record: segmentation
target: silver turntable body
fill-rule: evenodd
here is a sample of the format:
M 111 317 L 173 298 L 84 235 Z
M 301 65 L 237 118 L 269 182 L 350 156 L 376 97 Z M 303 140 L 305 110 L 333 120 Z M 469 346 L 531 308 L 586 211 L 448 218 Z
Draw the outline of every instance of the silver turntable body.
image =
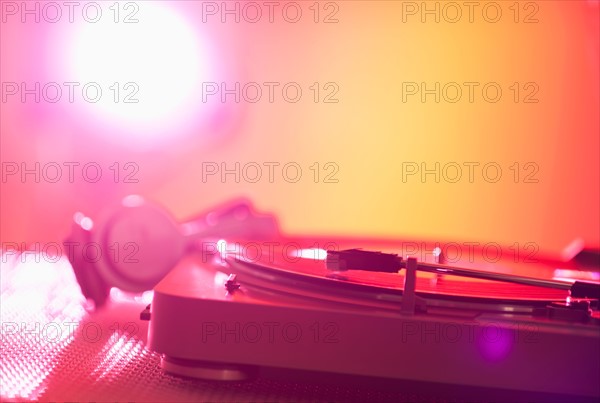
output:
M 163 370 L 183 376 L 228 380 L 239 380 L 261 367 L 314 371 L 385 378 L 600 398 L 600 326 L 596 303 L 593 315 L 585 320 L 564 316 L 559 312 L 551 315 L 553 302 L 565 301 L 568 291 L 552 290 L 542 295 L 528 293 L 535 287 L 520 285 L 511 288 L 511 296 L 454 295 L 436 291 L 435 281 L 451 281 L 429 273 L 415 273 L 415 259 L 409 259 L 405 273 L 368 273 L 360 278 L 383 278 L 405 286 L 364 284 L 340 273 L 329 273 L 322 259 L 299 259 L 292 268 L 274 262 L 251 261 L 234 254 L 192 255 L 186 257 L 155 286 L 153 302 L 142 315 L 149 323 L 149 347 L 162 355 Z M 451 289 L 465 290 L 487 286 L 484 280 L 452 282 Z M 421 292 L 420 284 L 428 284 L 430 292 Z

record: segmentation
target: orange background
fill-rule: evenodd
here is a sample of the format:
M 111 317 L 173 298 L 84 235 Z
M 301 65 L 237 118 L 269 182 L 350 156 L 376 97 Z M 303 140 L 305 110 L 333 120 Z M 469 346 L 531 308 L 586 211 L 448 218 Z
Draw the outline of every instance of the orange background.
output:
M 598 246 L 600 237 L 599 196 L 599 19 L 598 1 L 559 1 L 519 2 L 519 23 L 510 7 L 514 2 L 499 1 L 503 14 L 497 23 L 486 22 L 478 8 L 471 23 L 465 14 L 457 24 L 430 16 L 402 15 L 407 2 L 338 1 L 337 23 L 314 23 L 309 2 L 299 2 L 305 14 L 297 24 L 288 23 L 276 14 L 275 23 L 221 22 L 216 16 L 203 23 L 200 2 L 168 2 L 168 6 L 181 15 L 211 49 L 205 61 L 214 67 L 214 75 L 201 81 L 300 83 L 304 91 L 300 102 L 288 103 L 279 96 L 272 102 L 221 102 L 186 104 L 194 118 L 148 134 L 162 139 L 159 145 L 144 140 L 144 129 L 134 130 L 88 111 L 89 105 L 22 102 L 13 97 L 1 104 L 1 161 L 27 164 L 70 161 L 99 163 L 104 172 L 99 183 L 80 181 L 51 183 L 9 176 L 1 184 L 0 238 L 2 242 L 29 242 L 60 241 L 67 234 L 73 212 L 80 210 L 91 216 L 128 193 L 139 193 L 166 206 L 179 220 L 233 197 L 247 196 L 263 211 L 277 212 L 285 232 L 496 242 L 503 244 L 534 242 L 543 250 L 556 254 L 574 238 L 582 238 L 589 246 Z M 16 17 L 1 22 L 1 82 L 67 81 L 65 49 L 78 24 L 21 23 Z M 263 178 L 257 183 L 214 176 L 202 183 L 203 162 L 234 163 L 295 162 L 303 168 L 303 177 L 296 183 L 287 183 L 277 169 L 274 184 Z M 456 104 L 428 96 L 423 104 L 418 95 L 402 100 L 403 82 L 427 83 L 428 88 L 452 82 L 497 82 L 504 92 L 497 103 L 486 102 L 476 88 L 474 102 L 468 102 L 466 92 Z M 487 182 L 478 169 L 471 184 L 464 169 L 460 182 L 433 181 L 433 175 L 402 178 L 403 162 L 427 163 L 428 168 L 453 162 L 497 163 L 502 169 L 502 178 L 496 183 Z M 109 168 L 116 161 L 137 163 L 136 183 L 114 183 Z M 336 82 L 338 103 L 313 102 L 312 83 Z M 336 163 L 338 183 L 323 183 L 324 163 Z M 524 183 L 526 163 L 535 163 L 537 183 Z M 536 103 L 523 103 L 530 82 L 537 86 Z M 311 165 L 320 162 L 320 183 L 314 183 Z M 510 88 L 516 81 L 522 87 L 517 103 Z M 524 17 L 535 10 L 536 23 L 523 23 Z M 520 163 L 518 184 L 509 167 Z M 140 1 L 140 17 L 149 2 Z M 327 4 L 321 1 L 322 18 Z

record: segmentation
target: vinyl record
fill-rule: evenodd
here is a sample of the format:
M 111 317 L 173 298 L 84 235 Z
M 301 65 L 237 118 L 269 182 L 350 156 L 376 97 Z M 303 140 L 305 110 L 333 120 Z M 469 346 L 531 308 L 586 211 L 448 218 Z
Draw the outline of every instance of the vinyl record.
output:
M 300 251 L 293 256 L 276 247 L 271 247 L 268 252 L 262 249 L 259 256 L 255 250 L 252 256 L 239 250 L 235 254 L 230 251 L 226 256 L 227 262 L 247 291 L 255 295 L 263 294 L 269 298 L 299 298 L 305 303 L 309 300 L 317 300 L 321 303 L 326 302 L 395 309 L 402 299 L 404 279 L 404 270 L 394 273 L 385 273 L 351 270 L 338 272 L 329 270 L 326 266 L 324 258 L 324 250 L 308 249 Z M 564 301 L 568 295 L 568 290 L 562 290 L 453 276 L 418 272 L 416 289 L 417 295 L 426 299 L 428 307 L 441 307 L 512 312 L 530 312 L 536 307 L 541 307 L 552 301 Z M 551 274 L 551 269 L 542 264 L 535 268 L 535 272 L 546 271 Z M 510 265 L 498 264 L 497 269 L 507 272 Z

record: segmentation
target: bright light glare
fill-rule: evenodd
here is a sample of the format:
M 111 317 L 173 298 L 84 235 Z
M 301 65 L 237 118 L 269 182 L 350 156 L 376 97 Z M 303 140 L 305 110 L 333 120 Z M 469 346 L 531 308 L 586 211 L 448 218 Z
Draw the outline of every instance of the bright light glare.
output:
M 89 231 L 90 230 L 93 228 L 93 221 L 88 217 L 84 217 L 81 221 L 80 225 L 81 225 L 82 228 Z
M 219 252 L 221 256 L 221 258 L 226 258 L 227 256 L 227 242 L 223 239 L 222 239 L 217 242 L 217 249 Z
M 302 258 L 306 259 L 321 260 L 326 260 L 327 256 L 327 251 L 323 249 L 317 248 L 312 248 L 308 249 L 301 249 L 293 252 L 293 256 Z
M 98 83 L 103 93 L 97 102 L 85 102 L 94 110 L 110 119 L 137 129 L 147 129 L 138 134 L 144 137 L 148 135 L 148 130 L 177 124 L 190 110 L 194 95 L 198 93 L 198 84 L 207 74 L 208 69 L 205 64 L 208 59 L 194 30 L 183 17 L 168 5 L 155 2 L 142 2 L 135 16 L 138 22 L 126 23 L 122 20 L 116 23 L 113 15 L 104 17 L 96 23 L 84 23 L 77 28 L 68 58 L 72 75 L 80 85 L 79 92 L 86 83 Z M 87 92 L 90 99 L 97 99 L 95 87 L 89 87 Z

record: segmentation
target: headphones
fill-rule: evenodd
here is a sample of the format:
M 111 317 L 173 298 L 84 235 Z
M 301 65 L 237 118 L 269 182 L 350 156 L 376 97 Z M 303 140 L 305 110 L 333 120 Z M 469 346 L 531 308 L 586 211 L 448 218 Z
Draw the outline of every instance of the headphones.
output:
M 187 253 L 199 250 L 202 241 L 227 237 L 242 239 L 272 239 L 280 235 L 276 218 L 272 215 L 256 213 L 251 203 L 245 199 L 237 199 L 214 208 L 182 224 L 178 223 L 169 212 L 137 195 L 129 195 L 116 205 L 109 208 L 93 220 L 81 213 L 75 213 L 71 232 L 63 243 L 83 295 L 94 302 L 97 308 L 105 303 L 112 287 L 131 292 L 140 292 L 152 289 L 178 262 Z

